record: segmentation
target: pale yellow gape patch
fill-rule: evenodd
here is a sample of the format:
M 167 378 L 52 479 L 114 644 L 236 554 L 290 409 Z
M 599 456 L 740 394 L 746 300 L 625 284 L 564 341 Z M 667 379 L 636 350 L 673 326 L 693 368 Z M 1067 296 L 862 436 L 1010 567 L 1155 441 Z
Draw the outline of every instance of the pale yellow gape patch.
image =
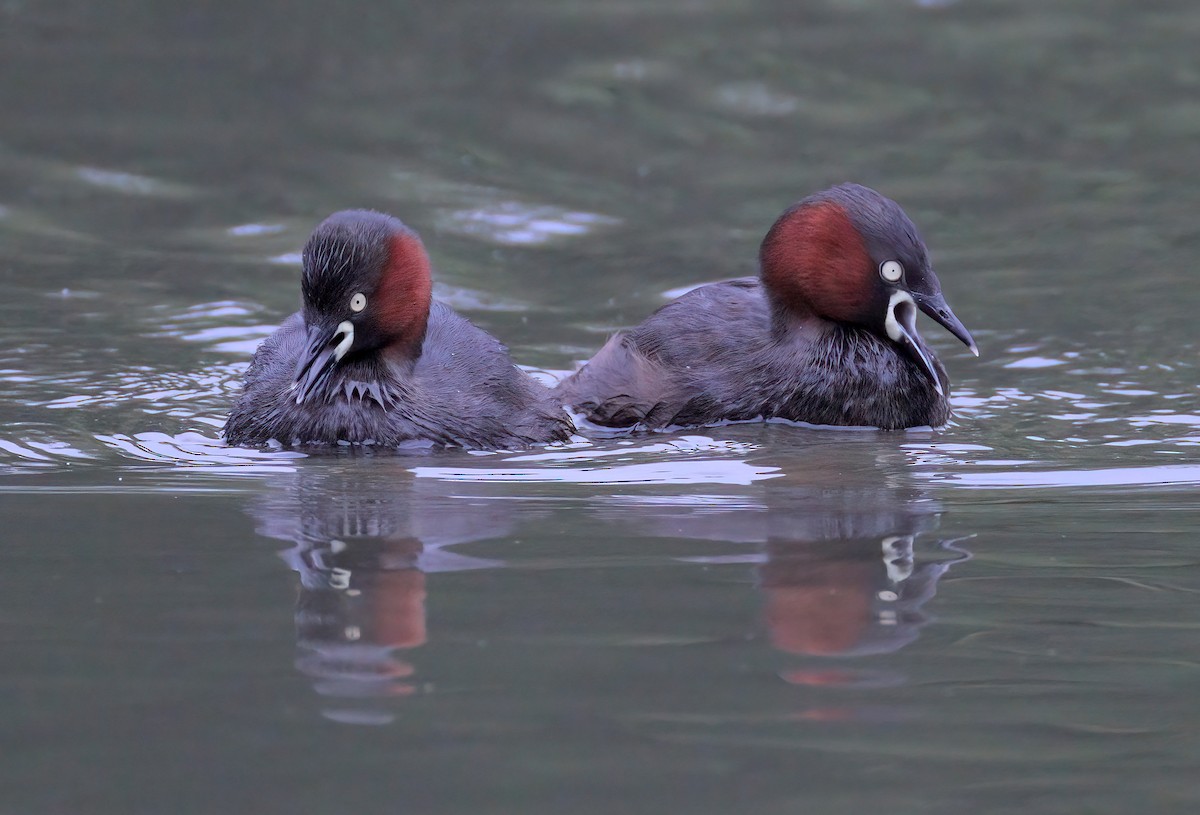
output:
M 886 333 L 893 341 L 907 345 L 918 355 L 925 366 L 931 373 L 935 370 L 933 365 L 917 340 L 917 332 L 915 324 L 917 308 L 915 301 L 907 291 L 897 290 L 892 295 L 889 301 L 885 323 Z M 939 395 L 945 395 L 940 383 L 935 379 L 932 384 Z M 907 308 L 898 315 L 898 308 L 906 304 Z
M 339 325 L 335 334 L 335 338 L 340 335 L 342 338 L 335 347 L 334 352 L 334 357 L 336 361 L 340 361 L 353 345 L 354 337 L 354 325 L 349 321 L 343 321 Z
M 903 303 L 907 303 L 915 310 L 916 306 L 915 302 L 909 293 L 905 291 L 896 291 L 892 295 L 888 304 L 885 325 L 888 336 L 894 341 L 902 342 L 910 338 L 908 329 L 902 325 L 897 317 L 897 307 Z

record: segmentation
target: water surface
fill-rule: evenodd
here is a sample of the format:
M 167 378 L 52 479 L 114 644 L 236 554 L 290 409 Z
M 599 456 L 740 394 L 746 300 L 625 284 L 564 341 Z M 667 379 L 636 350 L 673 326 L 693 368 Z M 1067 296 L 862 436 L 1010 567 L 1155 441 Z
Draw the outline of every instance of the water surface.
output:
M 1200 240 L 1200 114 L 1194 53 L 1200 18 L 1189 3 L 826 0 L 822 2 L 450 2 L 332 13 L 309 3 L 231 8 L 11 2 L 0 7 L 0 491 L 4 568 L 1 810 L 19 812 L 794 812 L 1191 812 L 1200 804 L 1196 632 L 1200 624 L 1197 294 L 1190 271 Z M 948 430 L 889 433 L 746 425 L 502 453 L 346 451 L 323 457 L 224 448 L 216 435 L 254 346 L 298 304 L 298 251 L 313 224 L 339 207 L 379 207 L 420 230 L 436 264 L 436 294 L 506 341 L 520 362 L 557 375 L 689 284 L 753 273 L 757 241 L 787 203 L 843 179 L 869 184 L 900 201 L 925 233 L 948 298 L 984 351 L 977 361 L 928 320 L 923 330 L 950 369 L 957 420 Z

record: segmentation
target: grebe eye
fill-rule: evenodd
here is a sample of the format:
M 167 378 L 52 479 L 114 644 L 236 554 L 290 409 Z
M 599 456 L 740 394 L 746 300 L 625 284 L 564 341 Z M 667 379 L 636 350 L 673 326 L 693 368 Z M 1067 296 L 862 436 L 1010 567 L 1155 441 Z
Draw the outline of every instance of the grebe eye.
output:
M 886 281 L 892 283 L 896 283 L 903 277 L 904 269 L 903 265 L 899 261 L 893 260 L 889 260 L 882 263 L 879 269 L 881 277 Z
M 367 303 L 367 297 L 362 293 L 355 293 L 350 300 L 350 310 L 356 313 L 361 312 L 365 309 Z

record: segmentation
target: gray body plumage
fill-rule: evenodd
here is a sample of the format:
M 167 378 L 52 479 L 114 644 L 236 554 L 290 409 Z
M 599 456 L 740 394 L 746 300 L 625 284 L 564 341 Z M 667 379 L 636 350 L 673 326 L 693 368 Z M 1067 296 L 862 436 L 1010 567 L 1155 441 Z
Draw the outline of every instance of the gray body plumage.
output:
M 503 344 L 441 303 L 433 302 L 420 352 L 415 357 L 383 353 L 362 354 L 359 358 L 346 357 L 333 371 L 321 397 L 296 403 L 293 386 L 297 364 L 308 341 L 302 312 L 295 313 L 259 347 L 245 377 L 245 387 L 225 426 L 226 441 L 239 445 L 261 445 L 273 439 L 286 445 L 331 444 L 346 440 L 392 446 L 413 440 L 472 448 L 516 448 L 570 438 L 573 426 L 546 389 L 514 366 Z
M 949 404 L 916 364 L 891 343 L 864 329 L 811 316 L 774 314 L 758 278 L 746 278 L 699 287 L 663 307 L 635 328 L 618 333 L 581 369 L 558 385 L 554 393 L 598 425 L 646 429 L 777 418 L 822 425 L 871 426 L 887 429 L 944 425 L 950 418 Z M 949 389 L 943 366 L 926 348 L 937 369 L 944 390 Z

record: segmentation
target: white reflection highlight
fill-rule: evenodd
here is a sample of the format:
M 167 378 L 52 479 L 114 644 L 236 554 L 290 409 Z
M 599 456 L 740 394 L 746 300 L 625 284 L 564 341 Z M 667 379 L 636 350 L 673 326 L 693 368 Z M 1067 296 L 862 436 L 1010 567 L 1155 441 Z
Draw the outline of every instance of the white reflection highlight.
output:
M 172 436 L 164 433 L 148 432 L 131 435 L 117 434 L 95 436 L 99 442 L 131 458 L 159 464 L 202 466 L 209 472 L 244 474 L 259 472 L 271 472 L 290 471 L 295 459 L 307 457 L 303 452 L 279 449 L 260 450 L 227 446 L 220 438 L 210 437 L 194 432 L 187 432 Z
M 413 468 L 411 472 L 418 478 L 433 478 L 445 481 L 482 482 L 515 482 L 534 483 L 679 485 L 700 484 L 748 485 L 757 481 L 780 477 L 784 474 L 777 467 L 755 467 L 743 461 L 710 460 L 666 461 L 638 464 L 572 468 L 499 468 L 491 469 L 424 467 Z
M 549 205 L 530 205 L 514 201 L 503 201 L 472 208 L 440 212 L 437 225 L 444 230 L 509 245 L 540 245 L 559 238 L 581 236 L 599 228 L 615 226 L 620 223 L 619 219 L 593 213 L 567 210 Z
M 189 190 L 182 184 L 168 182 L 142 175 L 119 171 L 108 170 L 86 166 L 76 168 L 75 174 L 79 179 L 95 187 L 130 195 L 153 197 L 177 197 L 189 194 Z
M 963 473 L 931 477 L 936 481 L 966 488 L 985 489 L 1015 489 L 1130 486 L 1182 486 L 1200 484 L 1200 465 L 1166 465 L 1160 466 L 1113 468 L 1093 470 L 1058 470 Z

